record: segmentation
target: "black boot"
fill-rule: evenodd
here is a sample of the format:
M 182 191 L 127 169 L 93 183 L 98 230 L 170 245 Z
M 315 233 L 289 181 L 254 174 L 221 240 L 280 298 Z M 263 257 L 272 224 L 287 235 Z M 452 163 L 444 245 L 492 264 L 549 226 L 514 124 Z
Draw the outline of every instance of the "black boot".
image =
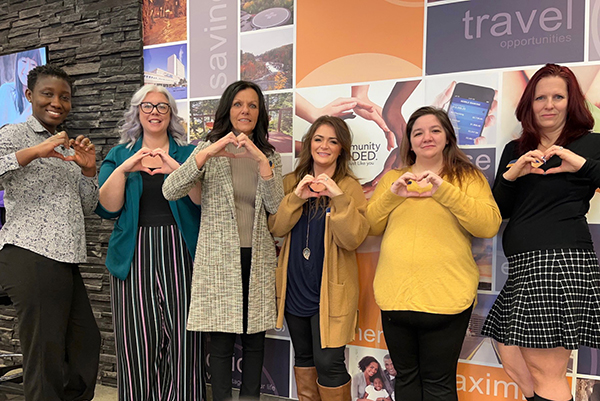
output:
M 531 399 L 534 401 L 554 401 L 542 397 L 534 393 L 534 397 Z M 570 397 L 572 398 L 568 401 L 573 401 L 573 397 Z M 528 398 L 527 400 L 529 400 Z

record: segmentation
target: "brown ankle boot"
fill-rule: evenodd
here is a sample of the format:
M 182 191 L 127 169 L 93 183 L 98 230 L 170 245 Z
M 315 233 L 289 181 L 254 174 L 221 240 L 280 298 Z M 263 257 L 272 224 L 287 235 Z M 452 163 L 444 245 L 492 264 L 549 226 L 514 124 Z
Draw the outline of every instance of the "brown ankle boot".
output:
M 315 367 L 298 367 L 294 366 L 295 377 L 297 386 L 297 393 L 299 401 L 322 401 L 317 387 L 317 372 Z
M 345 384 L 341 386 L 337 387 L 324 387 L 317 383 L 320 396 L 322 400 L 327 401 L 351 401 L 351 380 Z

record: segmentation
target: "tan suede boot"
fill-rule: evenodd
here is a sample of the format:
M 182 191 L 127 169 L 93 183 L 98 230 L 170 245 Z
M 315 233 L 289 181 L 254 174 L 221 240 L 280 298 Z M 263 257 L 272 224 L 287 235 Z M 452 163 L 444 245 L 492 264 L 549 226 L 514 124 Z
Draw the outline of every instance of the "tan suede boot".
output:
M 298 397 L 299 401 L 322 401 L 317 387 L 317 372 L 315 367 L 298 367 L 294 366 L 295 378 L 296 380 Z
M 317 383 L 320 396 L 323 401 L 351 401 L 351 380 L 345 384 L 341 386 L 337 387 L 324 387 Z

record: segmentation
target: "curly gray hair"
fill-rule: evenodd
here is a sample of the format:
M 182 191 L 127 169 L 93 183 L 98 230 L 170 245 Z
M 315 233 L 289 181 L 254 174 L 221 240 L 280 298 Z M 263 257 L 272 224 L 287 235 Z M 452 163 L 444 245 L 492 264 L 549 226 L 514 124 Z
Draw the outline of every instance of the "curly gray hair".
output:
M 139 107 L 148 93 L 155 92 L 164 94 L 167 98 L 171 109 L 171 117 L 167 132 L 171 135 L 178 145 L 183 145 L 187 144 L 187 135 L 182 124 L 183 120 L 178 114 L 177 106 L 175 100 L 165 87 L 154 85 L 144 85 L 134 94 L 131 100 L 129 109 L 125 113 L 123 119 L 119 125 L 119 131 L 121 138 L 119 143 L 127 143 L 127 148 L 131 148 L 135 143 L 143 132 L 143 129 L 139 117 Z

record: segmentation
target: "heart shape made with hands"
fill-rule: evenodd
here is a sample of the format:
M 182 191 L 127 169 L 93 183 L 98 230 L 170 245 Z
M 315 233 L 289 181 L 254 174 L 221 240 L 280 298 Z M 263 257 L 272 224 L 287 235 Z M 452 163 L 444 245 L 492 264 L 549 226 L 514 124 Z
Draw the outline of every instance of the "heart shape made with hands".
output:
M 234 155 L 234 157 L 238 155 L 241 155 L 247 152 L 246 148 L 243 146 L 239 148 L 238 148 L 236 144 L 232 143 L 230 143 L 226 145 L 225 149 L 229 154 Z
M 313 182 L 308 185 L 308 186 L 311 191 L 315 193 L 319 193 L 327 189 L 327 188 L 324 184 L 317 182 Z
M 433 186 L 433 184 L 428 182 L 424 180 L 419 181 L 411 179 L 408 183 L 407 187 L 407 191 L 414 192 L 423 193 L 432 190 Z
M 531 162 L 531 166 L 534 168 L 538 168 L 544 164 L 545 162 L 545 160 L 537 160 L 533 162 Z
M 163 166 L 163 162 L 160 156 L 156 155 L 148 154 L 141 159 L 141 162 L 142 166 L 151 169 L 155 169 L 160 168 Z

